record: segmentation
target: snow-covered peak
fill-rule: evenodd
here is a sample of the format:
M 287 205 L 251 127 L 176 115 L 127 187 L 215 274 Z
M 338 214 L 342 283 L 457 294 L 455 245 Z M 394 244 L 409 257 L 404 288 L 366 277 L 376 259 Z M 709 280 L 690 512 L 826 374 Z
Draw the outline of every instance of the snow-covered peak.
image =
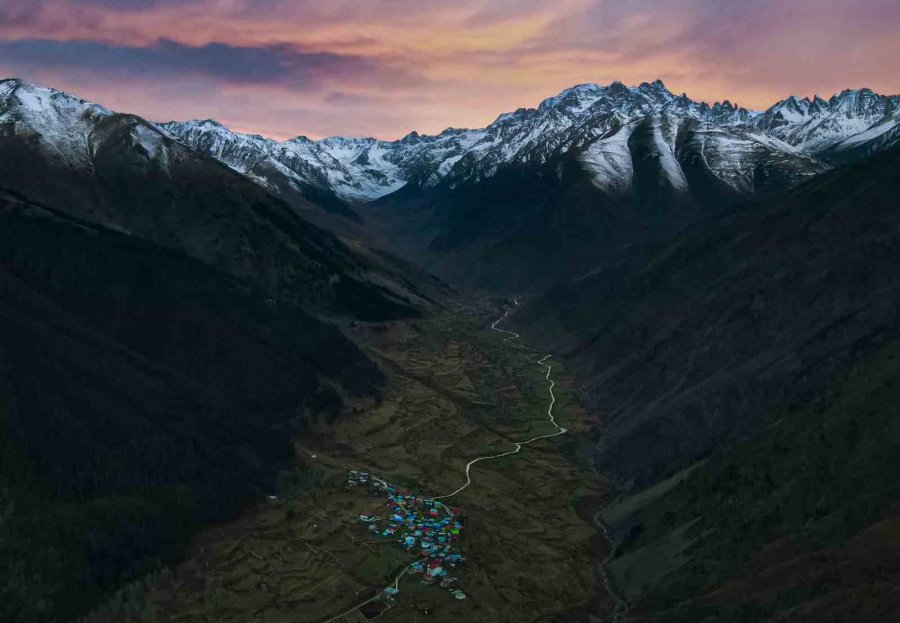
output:
M 51 157 L 63 160 L 69 164 L 78 166 L 86 164 L 89 159 L 89 135 L 97 121 L 113 114 L 110 110 L 69 94 L 54 89 L 37 86 L 18 79 L 0 80 L 0 128 L 6 127 L 9 134 L 34 136 Z
M 556 96 L 548 98 L 542 101 L 538 107 L 538 111 L 545 111 L 551 108 L 558 108 L 563 109 L 570 113 L 575 114 L 582 112 L 606 93 L 606 89 L 594 83 L 588 83 L 577 85 L 565 90 Z
M 674 98 L 665 106 L 670 113 L 680 114 L 700 121 L 725 125 L 737 125 L 745 123 L 760 113 L 749 110 L 731 102 L 727 99 L 722 102 L 716 102 L 711 106 L 705 102 L 696 102 L 691 99 L 684 93 Z
M 865 118 L 881 117 L 885 114 L 889 99 L 879 95 L 867 88 L 856 90 L 845 90 L 833 96 L 829 101 L 830 111 L 842 114 L 848 117 Z
M 780 101 L 750 122 L 754 129 L 768 134 L 809 153 L 820 153 L 877 124 L 892 110 L 897 98 L 877 94 L 867 88 L 856 90 L 845 90 L 827 100 L 817 96 L 812 99 L 792 96 Z
M 792 123 L 803 122 L 809 118 L 809 112 L 811 101 L 807 98 L 801 99 L 793 95 L 777 103 L 768 109 L 774 116 L 779 116 L 785 121 Z
M 67 93 L 50 88 L 35 85 L 20 79 L 13 78 L 0 80 L 0 115 L 9 116 L 17 113 L 23 118 L 39 118 L 44 121 L 49 117 L 55 118 L 85 115 L 94 117 L 107 116 L 113 114 L 109 109 Z
M 214 129 L 219 130 L 227 130 L 227 128 L 217 121 L 213 119 L 207 119 L 203 120 L 192 120 L 188 122 L 199 127 Z
M 650 83 L 644 82 L 639 85 L 639 89 L 650 89 L 671 94 L 666 87 L 664 83 L 661 79 L 657 79 Z
M 538 112 L 546 112 L 553 109 L 575 116 L 585 113 L 598 102 L 603 104 L 605 108 L 617 106 L 635 107 L 648 104 L 655 105 L 662 105 L 673 100 L 675 96 L 668 91 L 661 80 L 656 80 L 651 83 L 644 82 L 636 87 L 629 87 L 618 81 L 613 82 L 606 86 L 602 86 L 592 83 L 581 84 L 564 90 L 557 95 L 542 101 L 538 107 Z

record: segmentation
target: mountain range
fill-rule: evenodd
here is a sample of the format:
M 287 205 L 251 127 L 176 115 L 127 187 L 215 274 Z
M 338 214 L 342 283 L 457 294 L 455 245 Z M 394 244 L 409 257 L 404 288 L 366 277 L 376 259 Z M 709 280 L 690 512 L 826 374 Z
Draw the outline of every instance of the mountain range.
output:
M 398 141 L 335 137 L 314 141 L 302 136 L 282 142 L 233 132 L 213 120 L 157 123 L 118 113 L 60 92 L 9 79 L 0 86 L 0 119 L 7 142 L 31 141 L 43 146 L 41 157 L 70 176 L 95 179 L 92 170 L 104 167 L 105 145 L 123 145 L 116 131 L 129 137 L 128 157 L 157 172 L 179 172 L 184 163 L 204 153 L 283 201 L 292 214 L 341 236 L 396 250 L 455 282 L 514 292 L 538 290 L 553 283 L 560 268 L 584 275 L 615 259 L 618 239 L 651 246 L 698 219 L 725 211 L 741 202 L 773 196 L 838 165 L 849 163 L 898 143 L 898 96 L 879 95 L 867 89 L 846 90 L 827 99 L 790 97 L 759 113 L 725 101 L 709 105 L 669 91 L 660 80 L 630 88 L 621 83 L 577 85 L 532 107 L 504 113 L 484 129 L 449 129 L 432 137 L 413 132 Z M 30 191 L 25 180 L 42 166 L 12 158 L 3 166 L 14 189 Z M 393 299 L 413 300 L 400 279 L 390 279 Z M 525 247 L 540 252 L 541 261 L 522 259 Z M 34 181 L 35 198 L 43 200 L 40 180 Z M 163 235 L 182 236 L 180 225 Z M 93 204 L 84 208 L 100 215 L 103 209 Z M 72 190 L 69 180 L 54 187 Z
M 670 93 L 660 80 L 631 87 L 615 81 L 609 85 L 586 84 L 575 86 L 541 102 L 537 108 L 525 108 L 502 114 L 484 129 L 449 129 L 431 137 L 413 132 L 396 142 L 365 138 L 332 137 L 314 141 L 302 136 L 280 142 L 258 136 L 235 133 L 213 120 L 161 123 L 171 135 L 265 184 L 277 186 L 286 181 L 302 193 L 304 188 L 330 192 L 348 201 L 371 201 L 409 185 L 426 188 L 444 185 L 451 187 L 492 177 L 501 169 L 525 163 L 540 164 L 571 150 L 584 150 L 584 162 L 601 188 L 622 189 L 631 184 L 633 175 L 627 156 L 615 147 L 626 144 L 633 128 L 644 118 L 657 117 L 654 141 L 668 166 L 669 182 L 678 189 L 685 185 L 681 150 L 708 146 L 716 161 L 709 167 L 722 182 L 738 190 L 753 190 L 753 169 L 760 164 L 786 168 L 801 176 L 842 157 L 851 149 L 872 149 L 875 141 L 896 141 L 900 96 L 882 96 L 867 89 L 842 91 L 828 100 L 790 97 L 761 112 L 748 110 L 726 101 L 710 105 Z M 684 128 L 701 133 L 691 141 L 674 141 Z
M 845 90 L 828 99 L 788 97 L 764 111 L 752 111 L 727 101 L 710 105 L 671 93 L 660 80 L 629 88 L 621 83 L 577 85 L 532 107 L 504 113 L 484 129 L 448 129 L 434 137 L 411 133 L 397 141 L 335 137 L 314 141 L 301 137 L 283 142 L 233 133 L 214 121 L 169 122 L 160 126 L 177 139 L 208 154 L 292 201 L 310 198 L 327 207 L 328 215 L 310 214 L 312 221 L 333 227 L 338 210 L 351 211 L 339 221 L 369 221 L 372 228 L 384 231 L 392 246 L 452 281 L 509 292 L 538 291 L 555 283 L 561 270 L 583 275 L 617 260 L 617 240 L 652 246 L 696 220 L 728 210 L 742 202 L 774 196 L 840 164 L 848 164 L 898 143 L 898 96 L 879 95 L 868 89 Z

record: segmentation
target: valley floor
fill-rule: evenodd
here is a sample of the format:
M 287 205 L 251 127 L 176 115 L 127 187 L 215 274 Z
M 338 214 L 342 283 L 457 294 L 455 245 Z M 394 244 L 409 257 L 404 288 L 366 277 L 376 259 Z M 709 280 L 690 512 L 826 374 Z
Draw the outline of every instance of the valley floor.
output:
M 557 431 L 548 420 L 547 368 L 537 362 L 544 355 L 489 329 L 497 308 L 488 304 L 375 331 L 369 327 L 348 328 L 390 374 L 389 385 L 375 404 L 359 405 L 309 434 L 297 446 L 298 460 L 307 468 L 285 476 L 278 499 L 258 505 L 236 522 L 210 529 L 195 540 L 187 561 L 146 588 L 133 620 L 321 623 L 351 609 L 340 621 L 365 621 L 365 615 L 352 608 L 388 585 L 415 557 L 389 541 L 372 536 L 357 517 L 380 500 L 344 485 L 348 468 L 366 471 L 425 495 L 445 495 L 466 484 L 465 466 L 474 457 L 514 450 L 513 442 Z M 558 362 L 553 362 L 556 421 L 571 434 L 536 440 L 516 454 L 472 466 L 472 484 L 445 502 L 461 507 L 467 518 L 464 546 L 468 562 L 452 571 L 468 598 L 461 602 L 435 586 L 422 586 L 420 575 L 400 578 L 396 605 L 379 616 L 380 621 L 576 621 L 611 608 L 596 567 L 605 554 L 603 542 L 590 520 L 606 489 L 590 468 L 590 452 L 597 423 L 578 405 L 570 379 Z M 102 610 L 88 620 L 105 621 Z

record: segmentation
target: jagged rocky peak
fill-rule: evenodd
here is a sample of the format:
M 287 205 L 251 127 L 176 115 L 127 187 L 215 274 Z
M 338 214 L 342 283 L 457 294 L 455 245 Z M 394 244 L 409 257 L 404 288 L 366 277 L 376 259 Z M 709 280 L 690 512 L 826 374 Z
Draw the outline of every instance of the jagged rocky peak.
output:
M 673 95 L 665 104 L 665 108 L 669 114 L 681 115 L 709 123 L 716 123 L 730 126 L 745 123 L 758 113 L 739 106 L 727 99 L 721 102 L 715 102 L 711 105 L 706 102 L 694 102 L 686 93 L 682 93 L 677 97 Z
M 662 103 L 674 100 L 674 95 L 667 90 L 663 82 L 657 79 L 651 83 L 643 82 L 638 87 L 629 87 L 620 81 L 614 81 L 605 87 L 594 83 L 584 83 L 564 90 L 557 95 L 542 101 L 537 110 L 543 112 L 552 109 L 561 109 L 572 114 L 579 114 L 586 111 L 599 102 L 608 102 L 627 101 L 633 104 L 650 101 Z M 502 115 L 497 120 L 506 118 L 508 116 Z
M 604 94 L 604 89 L 598 85 L 593 83 L 584 83 L 564 90 L 556 96 L 548 98 L 542 101 L 538 107 L 538 111 L 543 112 L 552 108 L 566 108 L 578 112 L 587 108 Z M 518 109 L 517 113 L 526 109 Z
M 833 95 L 829 102 L 831 109 L 852 117 L 864 117 L 874 115 L 883 115 L 889 98 L 877 94 L 867 87 L 857 90 L 845 90 L 838 94 Z
M 895 104 L 897 97 L 880 95 L 867 88 L 857 89 L 848 89 L 833 95 L 828 101 L 816 95 L 811 99 L 792 96 L 778 102 L 757 118 L 751 120 L 749 124 L 756 131 L 764 132 L 812 155 L 821 154 L 857 135 L 868 140 L 877 140 L 878 136 L 891 130 L 894 125 L 881 123 Z
M 298 135 L 293 138 L 285 142 L 290 143 L 294 143 L 306 145 L 311 144 L 315 144 L 313 140 L 304 135 Z
M 511 112 L 502 113 L 491 123 L 489 127 L 509 122 L 517 118 L 519 118 L 535 110 L 529 108 L 521 107 Z
M 323 148 L 329 153 L 336 156 L 339 154 L 344 155 L 350 158 L 355 158 L 362 151 L 366 150 L 375 145 L 383 143 L 376 139 L 368 137 L 364 138 L 351 138 L 334 136 L 322 139 L 316 143 Z
M 796 96 L 792 95 L 778 102 L 769 109 L 774 115 L 788 122 L 797 122 L 806 120 L 809 116 L 810 100 L 806 98 L 801 99 Z
M 220 128 L 225 129 L 225 126 L 216 120 L 209 118 L 199 121 L 192 121 L 187 123 L 192 123 L 201 127 L 207 127 Z
M 828 102 L 819 96 L 815 94 L 810 103 L 808 109 L 809 114 L 812 116 L 824 113 L 828 110 L 829 106 Z
M 833 95 L 827 100 L 816 94 L 812 99 L 805 97 L 801 98 L 792 95 L 778 102 L 765 111 L 774 115 L 779 115 L 788 122 L 802 122 L 817 114 L 838 113 L 850 117 L 864 117 L 884 114 L 886 107 L 894 98 L 878 94 L 868 88 L 846 89 Z
M 642 82 L 639 86 L 639 88 L 644 89 L 648 89 L 663 90 L 668 91 L 664 83 L 661 79 L 657 79 L 650 83 Z

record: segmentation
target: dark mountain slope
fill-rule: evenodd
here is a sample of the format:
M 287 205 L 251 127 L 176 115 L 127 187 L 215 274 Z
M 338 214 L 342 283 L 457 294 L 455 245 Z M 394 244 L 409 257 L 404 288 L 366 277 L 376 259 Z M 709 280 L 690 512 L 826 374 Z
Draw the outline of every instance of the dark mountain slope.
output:
M 18 81 L 0 81 L 0 185 L 81 219 L 183 251 L 234 276 L 261 285 L 273 298 L 300 301 L 308 308 L 328 314 L 355 315 L 358 309 L 351 301 L 365 300 L 363 319 L 378 320 L 419 314 L 426 301 L 392 274 L 381 274 L 332 234 L 304 220 L 293 207 L 250 180 L 209 157 L 174 140 L 157 127 L 136 116 L 118 114 L 63 93 L 37 87 Z
M 620 266 L 568 283 L 533 301 L 514 319 L 524 332 L 550 344 L 578 368 L 590 399 L 605 423 L 598 456 L 599 468 L 615 477 L 627 496 L 605 515 L 621 549 L 609 568 L 618 586 L 635 605 L 631 617 L 640 621 L 883 621 L 898 603 L 890 583 L 898 577 L 896 538 L 900 490 L 896 394 L 900 340 L 900 224 L 900 150 L 894 149 L 851 166 L 827 173 L 776 199 L 704 222 L 682 234 L 642 268 L 624 259 Z M 674 489 L 651 487 L 689 466 L 696 468 Z
M 821 156 L 832 164 L 844 164 L 861 160 L 881 151 L 900 145 L 900 111 L 895 111 L 873 126 L 866 131 L 843 140 L 822 153 Z
M 898 327 L 897 300 L 900 275 L 897 252 L 898 216 L 895 207 L 900 185 L 900 152 L 893 150 L 851 167 L 827 173 L 774 201 L 749 207 L 723 219 L 710 221 L 684 234 L 640 270 L 606 270 L 569 283 L 535 300 L 518 319 L 536 334 L 559 340 L 568 356 L 580 366 L 591 401 L 607 416 L 605 442 L 601 450 L 602 467 L 625 481 L 635 479 L 644 486 L 709 452 L 725 440 L 758 429 L 761 416 L 776 407 L 817 394 L 859 357 L 893 336 Z
M 857 366 L 847 377 L 834 385 L 824 401 L 773 412 L 764 431 L 756 438 L 727 450 L 697 470 L 680 486 L 645 507 L 617 528 L 629 535 L 611 569 L 624 588 L 634 583 L 625 577 L 637 559 L 656 545 L 681 541 L 688 549 L 673 556 L 671 546 L 656 561 L 657 577 L 636 592 L 640 596 L 628 620 L 693 622 L 788 621 L 808 623 L 887 622 L 900 608 L 896 586 L 900 578 L 900 438 L 900 342 L 894 341 Z M 689 524 L 683 536 L 672 537 Z
M 384 223 L 398 246 L 446 277 L 471 285 L 512 293 L 539 291 L 560 282 L 560 277 L 572 278 L 617 262 L 623 248 L 659 244 L 706 215 L 727 212 L 738 202 L 775 195 L 826 169 L 815 160 L 775 149 L 731 129 L 709 127 L 695 120 L 659 112 L 624 124 L 604 117 L 592 120 L 596 127 L 579 126 L 576 131 L 582 137 L 568 151 L 560 150 L 543 159 L 505 166 L 489 177 L 455 185 L 444 183 L 428 190 L 404 189 L 370 204 L 369 210 Z
M 65 621 L 122 583 L 176 556 L 192 533 L 207 522 L 226 518 L 272 487 L 275 473 L 293 456 L 288 440 L 314 418 L 330 418 L 340 407 L 340 393 L 372 394 L 383 378 L 373 363 L 337 331 L 288 302 L 273 303 L 264 291 L 174 250 L 71 218 L 4 192 L 0 194 L 0 496 L 0 556 L 9 563 L 0 570 L 0 619 L 7 621 Z

